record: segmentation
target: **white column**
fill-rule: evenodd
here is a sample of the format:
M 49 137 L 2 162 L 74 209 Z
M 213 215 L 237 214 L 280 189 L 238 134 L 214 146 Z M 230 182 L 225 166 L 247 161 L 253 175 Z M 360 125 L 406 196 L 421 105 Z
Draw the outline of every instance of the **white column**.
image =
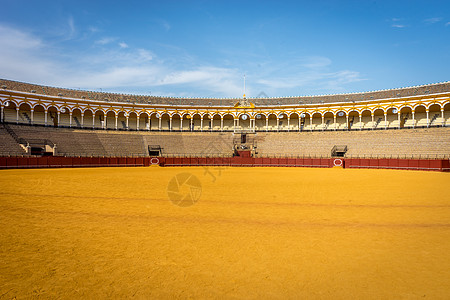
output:
M 140 117 L 141 116 L 137 115 L 137 125 L 136 130 L 139 131 L 139 125 Z
M 362 130 L 362 116 L 363 115 L 359 114 L 359 129 Z
M 33 126 L 34 122 L 34 111 L 32 108 L 30 112 L 31 116 L 31 123 Z
M 401 114 L 399 109 L 398 111 L 398 122 L 399 122 L 398 127 L 400 130 L 401 126 Z
M 336 116 L 334 113 L 333 117 L 334 127 L 334 131 L 336 131 Z
M 118 128 L 118 116 L 116 113 L 115 118 L 115 130 L 119 129 Z
M 413 127 L 414 129 L 415 127 L 415 112 L 413 109 L 412 113 Z
M 299 115 L 298 122 L 298 130 L 300 133 L 301 129 L 301 118 Z
M 203 131 L 203 116 L 201 116 L 201 122 L 200 127 L 200 131 Z
M 223 116 L 221 116 L 221 131 L 223 131 Z
M 288 116 L 288 133 L 290 130 L 290 116 Z
M 387 112 L 384 112 L 385 125 L 385 129 L 387 129 Z
M 60 127 L 60 112 L 58 109 L 57 114 L 57 127 Z
M 172 131 L 172 116 L 170 116 L 169 119 L 169 131 Z
M 69 127 L 72 127 L 72 112 L 69 112 Z
M 279 126 L 280 128 L 279 121 L 279 116 L 277 116 L 277 133 L 279 130 Z
M 47 123 L 48 117 L 48 110 L 45 110 L 44 113 L 44 123 L 46 127 L 48 123 L 48 121 Z
M 84 128 L 84 114 L 85 113 L 81 112 L 81 128 Z
M 346 114 L 346 124 L 347 130 L 348 130 L 352 129 L 350 127 L 349 120 L 349 116 L 350 115 Z
M 324 115 L 321 116 L 322 120 L 322 132 L 324 129 Z
M 312 115 L 310 115 L 310 131 L 312 131 L 313 120 L 312 119 Z
M 126 128 L 128 131 L 129 127 L 129 117 L 127 114 L 126 119 Z
M 375 126 L 374 119 L 374 114 L 375 113 L 371 112 L 372 127 L 372 130 Z
M 427 127 L 429 127 L 429 111 L 427 108 L 426 112 L 427 120 Z
M 19 121 L 19 107 L 16 107 L 16 122 L 18 125 Z
M 159 125 L 159 131 L 163 130 L 162 129 L 161 122 L 162 122 L 161 117 L 162 117 L 161 114 L 158 118 L 159 122 L 158 120 L 159 124 L 158 127 Z
M 1 109 L 1 114 L 0 119 L 1 117 L 1 122 L 5 121 L 4 120 L 4 107 L 2 104 Z
M 267 116 L 266 118 L 266 133 L 268 130 L 268 124 L 269 120 Z
M 95 127 L 95 113 L 93 113 L 92 117 L 92 121 L 93 125 L 92 126 L 94 130 Z
M 444 109 L 442 106 L 441 111 L 441 112 L 442 119 L 441 124 L 443 128 L 445 124 L 444 112 Z
M 194 125 L 193 121 L 193 117 L 191 117 L 190 120 L 190 131 L 193 131 L 193 123 Z
M 183 116 L 181 116 L 180 121 L 180 131 L 183 131 Z

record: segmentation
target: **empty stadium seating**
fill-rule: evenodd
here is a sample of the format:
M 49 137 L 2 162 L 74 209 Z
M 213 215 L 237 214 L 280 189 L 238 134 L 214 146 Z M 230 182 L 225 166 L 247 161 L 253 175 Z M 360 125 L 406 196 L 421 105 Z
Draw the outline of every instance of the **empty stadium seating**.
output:
M 330 152 L 334 145 L 348 145 L 347 157 L 404 157 L 442 157 L 450 155 L 450 128 L 445 128 L 429 128 L 394 130 L 353 131 L 287 132 L 259 132 L 254 135 L 255 145 L 257 145 L 257 156 L 301 156 L 330 157 Z M 49 140 L 56 145 L 56 155 L 73 156 L 148 156 L 148 145 L 160 145 L 163 156 L 231 156 L 233 152 L 233 139 L 236 135 L 232 133 L 204 132 L 151 132 L 75 129 L 20 125 L 10 124 L 9 126 L 19 138 L 30 139 L 38 137 Z M 1 147 L 1 155 L 25 155 L 24 151 L 2 125 L 0 129 Z

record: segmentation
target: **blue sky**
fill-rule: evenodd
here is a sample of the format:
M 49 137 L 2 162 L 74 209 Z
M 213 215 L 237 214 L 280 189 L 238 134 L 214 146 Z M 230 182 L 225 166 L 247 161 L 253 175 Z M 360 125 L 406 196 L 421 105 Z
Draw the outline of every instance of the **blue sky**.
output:
M 265 94 L 269 97 L 328 94 L 377 90 L 450 81 L 450 1 L 362 1 L 117 1 L 44 1 L 0 0 L 2 15 L 0 19 L 0 78 L 63 87 L 101 91 L 186 97 L 241 97 L 243 92 L 243 76 L 246 75 L 246 93 L 249 98 Z

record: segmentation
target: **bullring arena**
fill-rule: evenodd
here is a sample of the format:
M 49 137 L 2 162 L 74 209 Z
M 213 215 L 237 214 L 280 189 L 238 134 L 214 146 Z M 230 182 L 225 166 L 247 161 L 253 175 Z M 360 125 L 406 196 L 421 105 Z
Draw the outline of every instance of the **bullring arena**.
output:
M 450 292 L 450 198 L 448 194 L 450 141 L 450 82 L 374 92 L 334 95 L 276 98 L 198 99 L 127 95 L 64 89 L 0 79 L 0 102 L 1 108 L 0 195 L 0 298 L 159 298 L 270 299 L 301 298 L 324 299 L 448 299 Z

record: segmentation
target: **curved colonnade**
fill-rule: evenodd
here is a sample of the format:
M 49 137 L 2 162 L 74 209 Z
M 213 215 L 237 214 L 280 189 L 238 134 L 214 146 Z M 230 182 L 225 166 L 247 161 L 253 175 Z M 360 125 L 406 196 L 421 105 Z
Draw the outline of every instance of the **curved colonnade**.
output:
M 194 99 L 185 99 L 188 104 L 170 105 L 101 101 L 59 96 L 53 96 L 9 89 L 4 86 L 0 91 L 1 121 L 22 124 L 95 129 L 128 130 L 173 131 L 303 131 L 389 129 L 446 126 L 450 126 L 450 83 L 444 83 L 446 91 L 438 93 L 341 103 L 295 104 L 260 105 L 255 106 L 252 99 L 238 99 L 234 106 L 202 105 L 193 105 Z

